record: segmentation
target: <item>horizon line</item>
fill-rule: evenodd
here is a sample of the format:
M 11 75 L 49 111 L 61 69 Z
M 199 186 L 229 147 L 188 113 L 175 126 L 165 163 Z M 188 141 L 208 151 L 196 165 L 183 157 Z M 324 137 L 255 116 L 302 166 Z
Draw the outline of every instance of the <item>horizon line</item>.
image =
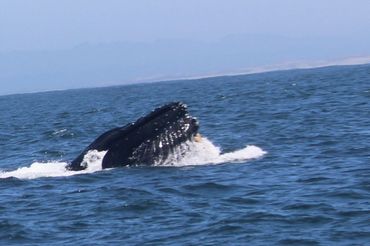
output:
M 340 66 L 349 66 L 370 64 L 370 56 L 356 56 L 333 60 L 304 61 L 290 61 L 277 64 L 268 65 L 256 67 L 251 67 L 228 72 L 212 73 L 200 75 L 178 76 L 163 76 L 163 79 L 159 76 L 150 78 L 133 79 L 128 82 L 113 82 L 112 84 L 102 85 L 101 86 L 97 85 L 74 88 L 54 89 L 50 89 L 35 91 L 10 93 L 0 94 L 0 97 L 9 96 L 43 93 L 76 90 L 100 88 L 107 88 L 111 87 L 135 85 L 168 82 L 172 82 L 188 80 L 198 80 L 221 77 L 227 77 L 247 75 L 258 74 L 283 71 L 312 69 L 329 67 Z

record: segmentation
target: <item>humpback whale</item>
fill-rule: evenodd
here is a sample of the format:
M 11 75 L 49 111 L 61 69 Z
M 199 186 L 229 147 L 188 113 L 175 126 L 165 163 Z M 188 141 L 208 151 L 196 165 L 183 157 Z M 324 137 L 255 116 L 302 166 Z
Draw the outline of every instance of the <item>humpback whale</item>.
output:
M 107 151 L 102 161 L 102 169 L 120 166 L 147 165 L 164 162 L 169 155 L 173 152 L 176 147 L 189 140 L 196 141 L 199 137 L 198 131 L 199 127 L 198 121 L 188 113 L 187 106 L 180 102 L 173 102 L 155 109 L 144 117 L 139 118 L 136 122 L 127 124 L 125 126 L 112 129 L 102 134 L 94 141 L 77 157 L 67 166 L 67 169 L 75 171 L 83 170 L 87 167 L 83 162 L 84 157 L 90 150 Z

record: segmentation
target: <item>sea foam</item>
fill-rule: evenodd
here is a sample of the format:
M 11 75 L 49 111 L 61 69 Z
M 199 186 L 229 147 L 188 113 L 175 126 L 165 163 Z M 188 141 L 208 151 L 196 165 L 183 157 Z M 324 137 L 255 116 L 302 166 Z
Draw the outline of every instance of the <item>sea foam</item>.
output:
M 202 138 L 201 142 L 188 142 L 176 149 L 174 153 L 169 156 L 165 162 L 158 165 L 163 166 L 184 166 L 218 164 L 230 162 L 240 162 L 261 157 L 267 153 L 259 147 L 252 145 L 248 145 L 241 149 L 232 152 L 222 153 L 221 149 L 213 144 L 211 141 L 206 138 Z
M 222 153 L 220 148 L 216 146 L 206 138 L 204 138 L 199 142 L 188 142 L 182 145 L 173 152 L 163 163 L 155 164 L 155 166 L 177 166 L 175 167 L 202 165 L 218 164 L 232 162 L 240 162 L 261 157 L 267 152 L 256 146 L 248 145 L 244 148 L 232 152 Z M 27 167 L 22 167 L 12 171 L 0 172 L 0 178 L 8 178 L 13 177 L 21 179 L 32 179 L 44 177 L 60 177 L 81 174 L 93 173 L 102 170 L 102 161 L 107 151 L 100 151 L 92 150 L 87 153 L 84 158 L 82 164 L 86 166 L 86 169 L 79 171 L 72 171 L 65 169 L 68 164 L 67 162 L 52 161 L 43 163 L 36 162 Z

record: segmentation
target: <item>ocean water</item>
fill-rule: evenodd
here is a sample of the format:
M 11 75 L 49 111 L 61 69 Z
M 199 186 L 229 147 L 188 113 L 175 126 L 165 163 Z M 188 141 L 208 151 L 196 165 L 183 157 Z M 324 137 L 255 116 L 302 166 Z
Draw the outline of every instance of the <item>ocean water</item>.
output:
M 0 98 L 0 245 L 259 245 L 370 245 L 370 65 L 357 65 L 271 72 L 258 74 L 111 87 L 4 96 Z M 104 153 L 92 152 L 85 157 L 89 164 L 88 169 L 80 172 L 65 171 L 64 166 L 76 156 L 99 135 L 107 130 L 135 120 L 156 107 L 171 101 L 182 101 L 187 104 L 192 115 L 200 119 L 200 133 L 205 137 L 201 143 L 194 143 L 183 160 L 176 158 L 162 166 L 126 167 L 102 170 L 100 164 Z

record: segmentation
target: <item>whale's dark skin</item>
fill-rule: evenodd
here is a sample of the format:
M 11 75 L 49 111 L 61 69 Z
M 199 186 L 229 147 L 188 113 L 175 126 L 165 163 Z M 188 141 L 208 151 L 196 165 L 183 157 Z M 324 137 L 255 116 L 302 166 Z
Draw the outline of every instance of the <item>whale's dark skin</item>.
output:
M 100 136 L 94 141 L 74 160 L 66 168 L 70 170 L 77 171 L 85 169 L 86 165 L 82 163 L 84 157 L 87 152 L 91 150 L 103 151 L 107 151 L 102 162 L 102 168 L 108 168 L 121 166 L 144 165 L 150 165 L 164 161 L 175 148 L 188 140 L 192 140 L 198 132 L 199 126 L 198 121 L 189 115 L 187 109 L 186 105 L 180 102 L 174 102 L 165 105 L 154 110 L 150 113 L 134 122 L 122 127 L 115 128 L 106 132 Z

